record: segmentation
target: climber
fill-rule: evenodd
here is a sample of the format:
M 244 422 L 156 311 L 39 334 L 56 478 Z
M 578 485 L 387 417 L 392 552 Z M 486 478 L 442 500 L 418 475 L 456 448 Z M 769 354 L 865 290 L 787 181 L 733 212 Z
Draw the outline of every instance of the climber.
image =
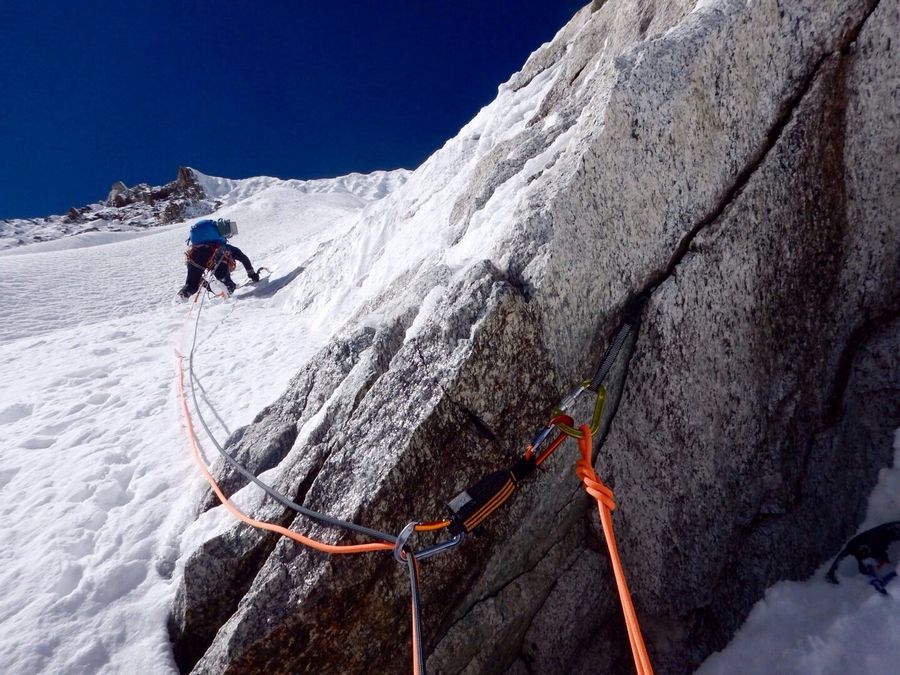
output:
M 215 220 L 206 219 L 196 222 L 191 228 L 190 235 L 186 243 L 190 245 L 185 254 L 187 269 L 187 279 L 177 297 L 181 300 L 187 300 L 196 293 L 200 286 L 204 271 L 214 267 L 213 272 L 216 278 L 224 284 L 229 294 L 235 290 L 236 286 L 229 273 L 236 268 L 236 262 L 240 262 L 244 267 L 248 277 L 253 282 L 259 282 L 259 274 L 254 269 L 248 257 L 237 247 L 227 243 L 227 239 L 238 233 L 235 221 L 221 219 Z
M 845 557 L 852 555 L 857 559 L 858 568 L 861 573 L 869 576 L 871 585 L 880 593 L 886 595 L 885 585 L 898 575 L 893 568 L 882 575 L 879 570 L 890 564 L 888 549 L 893 542 L 900 541 L 900 521 L 892 521 L 878 526 L 858 534 L 849 541 L 835 560 L 826 574 L 826 579 L 830 582 L 835 584 L 839 583 L 836 576 L 836 571 L 839 564 Z

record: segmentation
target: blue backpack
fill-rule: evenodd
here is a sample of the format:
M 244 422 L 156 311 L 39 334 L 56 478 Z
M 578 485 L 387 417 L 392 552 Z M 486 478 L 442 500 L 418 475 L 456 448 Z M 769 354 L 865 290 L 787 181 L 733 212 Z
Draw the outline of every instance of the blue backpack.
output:
M 216 221 L 209 219 L 205 219 L 197 222 L 191 226 L 190 235 L 186 243 L 194 245 L 212 243 L 221 244 L 225 244 L 225 238 L 221 235 L 217 226 Z

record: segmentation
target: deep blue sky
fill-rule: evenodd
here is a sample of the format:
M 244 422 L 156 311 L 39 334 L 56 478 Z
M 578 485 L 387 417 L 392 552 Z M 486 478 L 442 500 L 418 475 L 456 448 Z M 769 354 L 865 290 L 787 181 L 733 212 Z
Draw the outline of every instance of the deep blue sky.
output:
M 0 18 L 0 218 L 50 215 L 103 199 L 113 182 L 162 184 L 174 179 L 178 165 L 189 165 L 209 174 L 237 178 L 257 175 L 314 178 L 400 167 L 415 168 L 496 96 L 496 90 L 540 44 L 549 40 L 587 0 L 395 0 L 358 2 L 244 1 L 208 2 L 177 0 L 100 2 L 59 0 L 36 2 L 2 2 Z

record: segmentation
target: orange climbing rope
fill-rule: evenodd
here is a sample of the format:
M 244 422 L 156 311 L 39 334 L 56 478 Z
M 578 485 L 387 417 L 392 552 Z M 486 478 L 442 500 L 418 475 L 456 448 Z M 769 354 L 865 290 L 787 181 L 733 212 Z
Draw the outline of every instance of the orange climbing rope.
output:
M 308 537 L 277 524 L 252 518 L 241 511 L 227 498 L 209 471 L 203 459 L 194 429 L 186 394 L 184 382 L 184 356 L 179 353 L 177 370 L 178 374 L 178 391 L 185 429 L 194 460 L 205 479 L 213 490 L 224 507 L 234 516 L 246 524 L 256 528 L 277 533 L 321 552 L 329 554 L 351 554 L 381 551 L 392 551 L 408 562 L 410 569 L 412 591 L 411 608 L 412 675 L 425 675 L 424 657 L 422 651 L 421 624 L 418 595 L 418 564 L 411 552 L 407 553 L 394 544 L 388 542 L 353 545 L 338 545 L 328 544 Z M 415 524 L 414 531 L 433 531 L 447 527 L 449 520 L 423 522 Z M 198 288 L 179 335 L 179 344 L 181 344 L 185 328 L 200 291 Z
M 596 500 L 601 523 L 608 548 L 636 668 L 638 675 L 652 675 L 653 671 L 643 639 L 615 542 L 611 513 L 615 506 L 611 489 L 601 481 L 594 470 L 591 462 L 592 446 L 592 435 L 589 425 L 581 425 L 582 436 L 577 439 L 580 452 L 580 457 L 576 464 L 576 474 L 582 482 L 586 492 Z
M 201 472 L 225 508 L 234 516 L 247 524 L 257 528 L 274 532 L 281 534 L 297 542 L 326 553 L 335 554 L 345 554 L 378 551 L 393 550 L 394 546 L 389 543 L 375 543 L 352 545 L 332 545 L 312 539 L 282 526 L 272 523 L 255 519 L 245 514 L 232 503 L 223 493 L 213 477 L 209 472 L 202 458 L 195 434 L 185 394 L 184 381 L 183 356 L 178 361 L 179 397 L 187 435 L 194 459 Z
M 592 435 L 600 427 L 605 391 L 600 385 L 627 337 L 637 324 L 625 322 L 608 350 L 593 382 L 586 381 L 559 405 L 555 415 L 541 430 L 526 450 L 522 459 L 507 470 L 495 472 L 459 495 L 448 505 L 453 513 L 452 519 L 409 523 L 393 543 L 386 541 L 353 545 L 337 545 L 324 543 L 274 523 L 259 520 L 246 515 L 226 497 L 209 471 L 203 459 L 193 425 L 185 391 L 183 356 L 179 353 L 178 364 L 179 397 L 189 444 L 197 466 L 225 508 L 238 519 L 251 526 L 283 535 L 297 542 L 328 554 L 349 554 L 392 550 L 397 561 L 406 562 L 409 569 L 411 586 L 411 606 L 412 670 L 415 675 L 424 675 L 425 661 L 422 645 L 420 605 L 418 587 L 418 563 L 415 552 L 405 544 L 412 532 L 432 532 L 446 528 L 455 536 L 443 544 L 433 546 L 421 553 L 423 558 L 452 548 L 511 496 L 517 486 L 550 456 L 568 436 L 578 441 L 580 457 L 576 464 L 576 473 L 588 494 L 596 500 L 620 599 L 636 668 L 638 675 L 652 675 L 652 669 L 616 547 L 611 512 L 615 507 L 610 489 L 600 481 L 592 466 Z M 576 429 L 572 418 L 563 412 L 582 392 L 591 390 L 597 395 L 591 424 Z M 542 451 L 541 448 L 555 428 L 559 433 Z M 182 336 L 193 308 L 190 309 L 182 328 Z M 343 527 L 360 528 L 343 522 Z M 367 531 L 371 535 L 379 536 L 378 531 Z M 199 288 L 194 297 L 195 304 L 200 292 Z

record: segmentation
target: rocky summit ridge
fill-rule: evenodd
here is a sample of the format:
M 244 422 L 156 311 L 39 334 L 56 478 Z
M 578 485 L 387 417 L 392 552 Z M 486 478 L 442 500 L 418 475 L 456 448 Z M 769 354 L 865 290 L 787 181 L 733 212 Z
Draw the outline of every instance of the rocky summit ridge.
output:
M 179 167 L 175 180 L 158 187 L 143 183 L 130 187 L 118 180 L 114 183 L 105 199 L 85 206 L 70 208 L 65 215 L 53 215 L 43 218 L 13 219 L 0 220 L 0 250 L 92 232 L 124 232 L 135 231 L 209 214 L 222 205 L 206 193 L 195 170 L 188 167 Z

